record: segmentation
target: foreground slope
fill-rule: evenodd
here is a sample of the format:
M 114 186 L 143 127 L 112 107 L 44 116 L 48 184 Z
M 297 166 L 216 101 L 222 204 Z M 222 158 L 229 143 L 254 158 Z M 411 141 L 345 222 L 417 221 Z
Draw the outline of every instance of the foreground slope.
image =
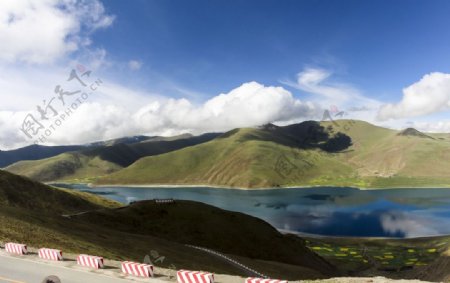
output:
M 109 259 L 141 261 L 148 255 L 154 260 L 155 254 L 164 259 L 153 263 L 158 266 L 182 269 L 204 270 L 219 273 L 246 276 L 245 272 L 214 256 L 189 247 L 184 244 L 198 245 L 219 251 L 240 262 L 271 277 L 293 280 L 321 278 L 346 275 L 371 277 L 380 275 L 395 278 L 416 278 L 440 281 L 450 280 L 448 269 L 450 262 L 449 251 L 450 241 L 449 237 L 413 239 L 387 239 L 301 238 L 291 235 L 283 235 L 262 220 L 240 213 L 230 212 L 207 205 L 189 201 L 177 201 L 163 204 L 152 201 L 137 202 L 123 208 L 117 203 L 86 193 L 76 193 L 47 186 L 0 170 L 0 241 L 24 242 L 33 247 L 49 247 L 61 249 L 68 253 L 86 253 L 99 255 Z
M 243 214 L 229 212 L 194 202 L 178 202 L 174 205 L 162 205 L 151 201 L 122 208 L 120 204 L 86 193 L 76 192 L 50 187 L 0 170 L 0 242 L 10 241 L 27 243 L 31 247 L 48 247 L 61 249 L 69 253 L 85 253 L 99 255 L 109 259 L 143 261 L 145 256 L 158 254 L 165 257 L 165 261 L 156 261 L 155 265 L 165 267 L 206 270 L 224 274 L 247 275 L 242 270 L 216 257 L 186 246 L 187 243 L 212 247 L 221 252 L 226 253 L 254 269 L 264 271 L 272 276 L 296 279 L 321 278 L 337 274 L 332 266 L 305 247 L 303 240 L 283 236 L 265 222 Z
M 90 181 L 90 178 L 106 175 L 119 170 L 131 164 L 142 157 L 164 153 L 205 142 L 214 138 L 219 134 L 206 134 L 199 136 L 194 136 L 184 135 L 172 138 L 152 137 L 139 137 L 118 139 L 109 141 L 102 143 L 97 143 L 85 149 L 72 152 L 68 152 L 49 158 L 38 160 L 17 162 L 7 167 L 7 171 L 34 179 L 43 182 L 67 180 L 78 181 Z M 131 141 L 138 141 L 134 143 Z
M 31 211 L 41 212 L 54 214 L 69 213 L 89 210 L 93 210 L 108 207 L 120 207 L 119 203 L 112 201 L 90 194 L 62 189 L 52 187 L 0 170 L 0 203 L 2 208 L 9 207 Z
M 328 263 L 307 248 L 303 240 L 295 236 L 289 236 L 283 235 L 266 222 L 254 217 L 245 214 L 223 210 L 206 204 L 190 201 L 177 200 L 172 204 L 158 204 L 153 201 L 144 201 L 136 202 L 122 209 L 114 211 L 109 210 L 97 211 L 77 216 L 74 219 L 100 223 L 104 227 L 109 227 L 118 231 L 134 234 L 149 235 L 182 244 L 188 244 L 207 248 L 240 257 L 244 257 L 305 267 L 315 270 L 320 270 L 326 274 L 332 274 L 337 271 Z
M 143 158 L 126 168 L 97 180 L 97 184 L 194 184 L 250 188 L 267 187 L 326 185 L 370 187 L 450 186 L 450 159 L 446 158 L 450 153 L 450 140 L 448 136 L 433 134 L 427 135 L 411 130 L 401 132 L 372 125 L 363 121 L 339 120 L 332 122 L 316 122 L 310 121 L 283 127 L 278 127 L 270 124 L 259 128 L 236 129 L 206 143 L 160 155 Z

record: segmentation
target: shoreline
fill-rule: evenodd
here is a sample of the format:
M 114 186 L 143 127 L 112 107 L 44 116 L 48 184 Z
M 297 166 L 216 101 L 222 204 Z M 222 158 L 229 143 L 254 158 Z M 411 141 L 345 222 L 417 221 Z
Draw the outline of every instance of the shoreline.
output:
M 440 238 L 446 238 L 450 236 L 450 234 L 444 234 L 424 236 L 408 237 L 388 237 L 372 236 L 374 237 L 368 236 L 340 236 L 326 235 L 306 233 L 286 230 L 282 229 L 276 229 L 276 230 L 285 235 L 293 235 L 299 237 L 303 239 L 307 238 L 318 239 L 333 239 L 337 240 L 342 239 L 349 240 L 391 240 L 396 241 L 419 240 L 426 240 Z
M 48 185 L 59 184 L 71 185 L 76 184 L 83 184 L 92 189 L 109 187 L 114 188 L 119 187 L 142 188 L 201 188 L 220 189 L 237 190 L 250 191 L 273 190 L 303 189 L 326 188 L 332 188 L 351 189 L 363 191 L 388 190 L 402 189 L 450 189 L 450 186 L 431 186 L 409 187 L 406 186 L 402 187 L 372 187 L 368 188 L 360 187 L 347 186 L 325 185 L 317 185 L 307 186 L 301 185 L 297 186 L 275 187 L 264 187 L 256 188 L 240 187 L 222 186 L 218 185 L 198 184 L 105 184 L 97 185 L 90 183 L 81 183 L 59 182 L 49 182 Z

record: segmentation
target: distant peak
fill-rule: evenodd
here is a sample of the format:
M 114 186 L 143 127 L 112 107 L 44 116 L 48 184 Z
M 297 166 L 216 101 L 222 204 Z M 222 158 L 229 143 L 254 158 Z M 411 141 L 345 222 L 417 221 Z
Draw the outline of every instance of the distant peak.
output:
M 265 124 L 259 127 L 261 129 L 271 131 L 277 130 L 279 127 L 271 123 L 266 123 L 268 124 Z
M 432 137 L 425 134 L 419 131 L 414 128 L 406 128 L 398 133 L 399 136 L 414 136 L 424 138 L 428 138 L 433 139 Z

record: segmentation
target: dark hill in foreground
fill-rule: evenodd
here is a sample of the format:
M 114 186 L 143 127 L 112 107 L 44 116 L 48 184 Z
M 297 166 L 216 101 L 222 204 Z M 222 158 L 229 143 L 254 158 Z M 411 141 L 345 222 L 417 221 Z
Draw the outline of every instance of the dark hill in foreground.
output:
M 188 201 L 178 201 L 174 204 L 159 204 L 153 201 L 138 202 L 123 208 L 117 203 L 86 193 L 76 193 L 47 186 L 0 170 L 0 241 L 24 242 L 35 248 L 43 246 L 62 249 L 66 253 L 86 253 L 99 255 L 109 259 L 143 261 L 146 255 L 159 255 L 166 260 L 155 265 L 180 269 L 205 270 L 223 274 L 248 275 L 240 269 L 204 252 L 187 247 L 186 243 L 210 248 L 226 254 L 252 268 L 275 278 L 283 278 L 291 280 L 324 278 L 342 275 L 363 276 L 383 276 L 397 278 L 416 278 L 440 281 L 449 279 L 449 237 L 404 239 L 312 238 L 305 239 L 290 235 L 283 235 L 262 220 L 239 213 L 231 212 L 200 203 Z M 76 213 L 88 211 L 80 216 Z M 65 217 L 61 214 L 72 214 Z
M 176 201 L 172 204 L 157 204 L 153 201 L 140 201 L 119 210 L 94 212 L 77 216 L 78 219 L 100 223 L 104 226 L 128 233 L 149 235 L 184 244 L 189 244 L 208 248 L 230 254 L 251 258 L 284 263 L 294 265 L 304 266 L 330 274 L 334 271 L 332 266 L 305 247 L 304 241 L 296 236 L 287 236 L 282 234 L 266 222 L 254 217 L 245 214 L 223 210 L 206 204 L 190 201 Z
M 47 213 L 51 214 L 66 213 L 97 209 L 107 207 L 118 207 L 118 203 L 90 194 L 66 190 L 52 187 L 0 170 L 0 205 L 3 207 L 11 207 L 39 213 Z
M 333 268 L 325 261 L 307 249 L 301 239 L 287 237 L 280 234 L 267 223 L 246 215 L 225 211 L 199 203 L 189 202 L 179 202 L 175 205 L 162 206 L 153 202 L 139 203 L 121 209 L 119 204 L 88 193 L 75 192 L 47 186 L 0 170 L 0 242 L 12 241 L 25 243 L 32 247 L 48 247 L 61 249 L 68 253 L 85 253 L 99 255 L 109 259 L 143 261 L 145 256 L 157 253 L 167 259 L 162 262 L 155 262 L 157 266 L 170 267 L 178 269 L 199 269 L 225 274 L 248 275 L 240 269 L 218 258 L 184 245 L 190 243 L 207 246 L 228 254 L 254 269 L 263 271 L 271 276 L 292 279 L 322 278 L 336 274 Z M 86 212 L 80 216 L 76 214 L 80 212 Z

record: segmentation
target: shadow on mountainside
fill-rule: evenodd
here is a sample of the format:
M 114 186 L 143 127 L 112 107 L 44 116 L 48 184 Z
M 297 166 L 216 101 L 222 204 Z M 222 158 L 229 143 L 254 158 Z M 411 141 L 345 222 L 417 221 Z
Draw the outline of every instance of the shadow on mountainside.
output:
M 329 152 L 339 152 L 349 148 L 352 144 L 352 140 L 350 136 L 340 132 L 334 134 L 328 129 L 324 127 L 317 121 L 306 121 L 301 123 L 281 127 L 271 124 L 267 124 L 262 126 L 257 130 L 244 133 L 243 135 L 239 137 L 239 141 L 243 142 L 252 140 L 269 141 L 282 145 L 304 149 L 320 149 Z M 227 138 L 239 133 L 239 129 L 235 129 L 224 134 L 219 138 Z
M 280 127 L 282 131 L 297 141 L 298 147 L 307 149 L 310 148 L 316 148 L 321 149 L 328 152 L 338 152 L 346 149 L 350 147 L 352 143 L 351 137 L 343 133 L 339 132 L 333 135 L 329 132 L 331 131 L 322 126 L 319 122 L 315 121 L 306 121 L 301 123 L 290 125 L 284 127 Z

